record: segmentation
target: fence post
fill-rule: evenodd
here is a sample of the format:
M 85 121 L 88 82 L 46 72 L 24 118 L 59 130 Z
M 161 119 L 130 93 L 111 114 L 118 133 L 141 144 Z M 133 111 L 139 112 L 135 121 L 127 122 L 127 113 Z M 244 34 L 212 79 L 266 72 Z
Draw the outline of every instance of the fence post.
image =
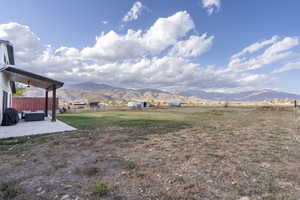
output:
M 52 122 L 55 122 L 56 120 L 56 85 L 53 85 L 53 92 L 52 107 Z
M 48 117 L 48 89 L 46 89 L 45 94 L 45 116 Z

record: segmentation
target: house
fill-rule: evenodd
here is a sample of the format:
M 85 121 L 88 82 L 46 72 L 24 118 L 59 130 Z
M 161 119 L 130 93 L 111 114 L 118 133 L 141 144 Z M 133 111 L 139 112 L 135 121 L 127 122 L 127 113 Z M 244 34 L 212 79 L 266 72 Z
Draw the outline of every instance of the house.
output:
M 0 89 L 0 124 L 2 121 L 2 117 L 3 109 L 4 111 L 7 107 L 11 107 L 12 103 L 12 95 L 15 91 L 15 86 L 13 82 L 10 79 L 8 74 L 4 73 L 5 67 L 8 64 L 14 64 L 14 58 L 8 55 L 11 55 L 12 47 L 7 41 L 4 41 L 0 40 Z
M 2 122 L 3 114 L 6 108 L 12 107 L 12 96 L 16 91 L 15 82 L 24 83 L 22 84 L 31 85 L 35 87 L 45 89 L 45 96 L 44 111 L 46 116 L 48 116 L 48 92 L 52 92 L 53 103 L 52 106 L 52 121 L 56 121 L 56 101 L 53 99 L 56 99 L 56 89 L 62 87 L 64 83 L 59 81 L 55 80 L 27 71 L 15 66 L 14 53 L 13 45 L 8 41 L 0 40 L 0 106 L 0 123 Z

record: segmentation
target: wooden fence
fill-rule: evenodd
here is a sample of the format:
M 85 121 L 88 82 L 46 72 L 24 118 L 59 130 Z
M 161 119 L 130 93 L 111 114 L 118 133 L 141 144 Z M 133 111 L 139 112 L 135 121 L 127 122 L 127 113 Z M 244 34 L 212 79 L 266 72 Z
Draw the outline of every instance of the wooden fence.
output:
M 41 110 L 45 110 L 45 98 L 43 97 L 13 97 L 12 102 L 12 107 L 15 108 L 18 112 L 27 111 L 31 111 L 33 112 Z M 48 98 L 48 110 L 51 110 L 52 108 L 52 98 Z M 56 109 L 58 109 L 58 107 L 59 103 L 58 98 L 56 98 Z

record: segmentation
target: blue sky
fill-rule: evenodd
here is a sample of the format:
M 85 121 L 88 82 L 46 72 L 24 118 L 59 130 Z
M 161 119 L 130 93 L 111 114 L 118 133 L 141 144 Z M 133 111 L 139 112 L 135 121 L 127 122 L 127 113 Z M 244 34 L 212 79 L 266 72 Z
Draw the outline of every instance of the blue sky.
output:
M 269 88 L 300 93 L 297 85 L 300 73 L 299 37 L 300 1 L 296 0 L 253 0 L 249 1 L 235 0 L 180 0 L 166 1 L 154 0 L 134 1 L 108 0 L 72 1 L 46 0 L 42 1 L 34 0 L 21 1 L 13 0 L 6 1 L 2 0 L 0 5 L 4 8 L 0 15 L 0 37 L 11 40 L 16 47 L 17 64 L 29 70 L 69 82 L 76 82 L 88 80 L 135 88 L 144 87 L 152 87 L 175 91 L 180 91 L 184 89 L 231 92 L 263 88 Z M 232 56 L 255 43 L 262 43 L 266 41 L 270 42 L 252 51 L 238 55 L 239 63 L 229 64 L 233 60 Z M 123 19 L 136 4 L 137 13 L 127 21 Z M 160 19 L 167 20 L 153 29 L 154 34 L 146 34 Z M 273 44 L 277 48 L 284 48 L 263 55 Z M 163 41 L 165 32 L 167 43 L 157 47 L 157 38 Z M 186 28 L 180 34 L 166 28 L 173 26 L 177 29 Z M 137 36 L 128 35 L 128 29 L 132 29 L 135 33 L 141 30 L 141 35 Z M 112 31 L 117 35 L 106 35 Z M 192 26 L 184 26 L 192 21 Z M 34 49 L 33 53 L 29 52 L 30 48 Z M 97 36 L 99 41 L 94 40 Z

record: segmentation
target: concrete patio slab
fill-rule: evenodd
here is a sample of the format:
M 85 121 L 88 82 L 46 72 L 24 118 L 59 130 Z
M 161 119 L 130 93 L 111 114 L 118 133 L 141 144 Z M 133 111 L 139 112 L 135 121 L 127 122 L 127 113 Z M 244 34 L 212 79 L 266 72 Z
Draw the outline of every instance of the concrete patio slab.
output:
M 71 131 L 77 130 L 77 129 L 71 126 L 70 126 L 63 122 L 58 120 L 55 122 L 51 122 L 51 119 L 47 118 L 46 120 L 42 121 L 24 122 L 23 120 L 18 123 L 18 124 L 11 126 L 0 126 L 0 139 L 8 138 L 13 137 L 17 137 L 35 135 L 43 134 L 60 132 Z

